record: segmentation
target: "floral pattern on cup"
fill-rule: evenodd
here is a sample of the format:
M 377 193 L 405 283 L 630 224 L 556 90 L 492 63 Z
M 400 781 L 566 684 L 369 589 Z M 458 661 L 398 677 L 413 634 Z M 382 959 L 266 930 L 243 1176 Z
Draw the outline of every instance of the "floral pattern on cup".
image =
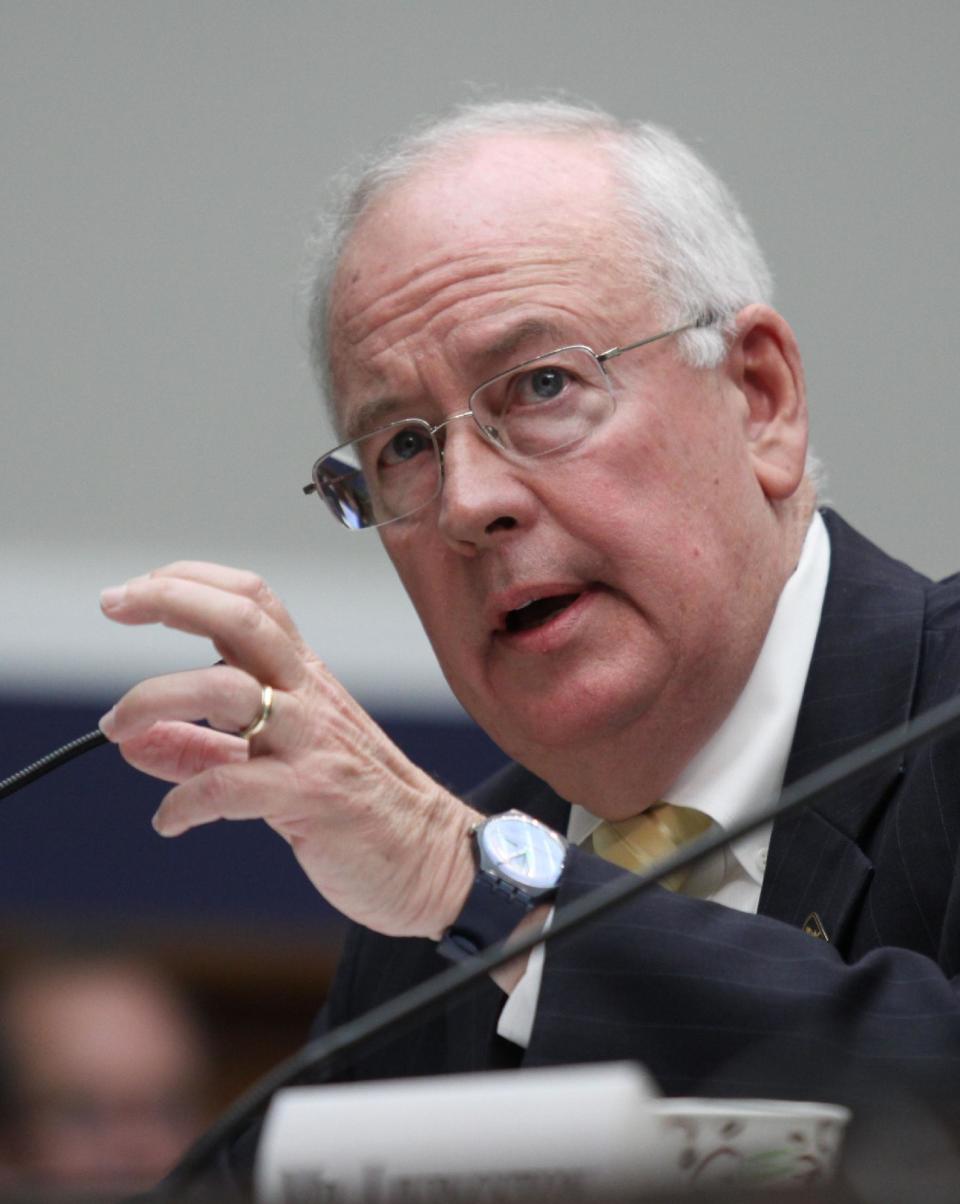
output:
M 709 1187 L 735 1184 L 742 1187 L 807 1186 L 822 1184 L 833 1177 L 849 1113 L 839 1106 L 771 1101 L 709 1101 L 676 1099 L 658 1101 L 662 1137 L 676 1150 L 675 1172 L 684 1183 Z

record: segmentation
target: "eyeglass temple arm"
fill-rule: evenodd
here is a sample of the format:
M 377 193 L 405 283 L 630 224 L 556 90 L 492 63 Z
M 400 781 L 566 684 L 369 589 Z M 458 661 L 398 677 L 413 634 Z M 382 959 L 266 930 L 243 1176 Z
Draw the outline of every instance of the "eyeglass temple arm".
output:
M 680 326 L 645 338 L 633 343 L 623 346 L 617 346 L 596 355 L 596 360 L 601 363 L 619 356 L 629 351 L 692 329 L 698 329 L 713 325 L 719 320 L 719 315 L 709 311 L 696 319 Z

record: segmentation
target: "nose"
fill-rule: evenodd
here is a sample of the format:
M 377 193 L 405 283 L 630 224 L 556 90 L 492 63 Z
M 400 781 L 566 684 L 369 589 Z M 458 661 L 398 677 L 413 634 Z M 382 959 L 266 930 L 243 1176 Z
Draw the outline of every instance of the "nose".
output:
M 527 482 L 524 468 L 514 463 L 487 441 L 473 423 L 464 422 L 448 428 L 442 454 L 443 478 L 438 521 L 439 530 L 449 544 L 466 555 L 472 555 L 530 525 L 534 518 L 537 501 Z

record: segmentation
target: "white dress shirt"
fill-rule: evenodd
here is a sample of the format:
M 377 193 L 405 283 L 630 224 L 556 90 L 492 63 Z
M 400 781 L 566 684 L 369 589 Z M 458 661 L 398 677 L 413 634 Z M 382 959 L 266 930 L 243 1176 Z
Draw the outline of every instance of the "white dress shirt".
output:
M 721 827 L 754 817 L 780 793 L 821 614 L 830 562 L 829 536 L 818 512 L 810 523 L 798 565 L 782 591 L 772 621 L 751 676 L 726 719 L 663 795 L 663 801 L 699 810 Z M 692 871 L 683 892 L 753 914 L 757 910 L 772 827 L 769 823 L 709 857 Z M 500 1035 L 524 1048 L 529 1044 L 542 977 L 544 950 L 541 945 L 531 954 L 526 971 L 502 1009 L 497 1031 Z M 580 806 L 571 809 L 567 835 L 572 843 L 581 844 L 602 821 Z

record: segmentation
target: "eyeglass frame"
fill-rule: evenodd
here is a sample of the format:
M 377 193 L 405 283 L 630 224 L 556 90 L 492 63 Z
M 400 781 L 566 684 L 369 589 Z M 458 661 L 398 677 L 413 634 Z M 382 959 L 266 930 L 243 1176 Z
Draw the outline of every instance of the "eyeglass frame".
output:
M 616 400 L 604 363 L 626 353 L 690 330 L 706 328 L 717 323 L 718 315 L 708 312 L 684 324 L 622 346 L 617 345 L 599 354 L 585 344 L 568 344 L 524 360 L 492 376 L 475 387 L 468 396 L 468 409 L 450 415 L 435 425 L 420 417 L 401 418 L 338 445 L 319 456 L 312 467 L 313 481 L 301 488 L 304 495 L 315 493 L 333 518 L 349 530 L 372 530 L 408 518 L 425 508 L 441 494 L 444 482 L 444 448 L 436 437 L 438 432 L 458 419 L 472 417 L 481 436 L 502 454 L 516 457 L 521 461 L 535 458 L 506 447 L 478 419 L 472 407 L 474 399 L 487 387 L 540 361 L 567 351 L 582 351 L 588 353 L 598 365 L 607 383 L 615 406 Z M 428 499 L 411 510 L 376 523 L 355 527 L 346 522 L 342 514 L 333 511 L 319 480 L 320 465 L 341 450 L 396 426 L 401 426 L 413 422 L 421 425 L 433 444 L 439 469 L 437 489 Z M 564 450 L 562 445 L 552 451 Z

